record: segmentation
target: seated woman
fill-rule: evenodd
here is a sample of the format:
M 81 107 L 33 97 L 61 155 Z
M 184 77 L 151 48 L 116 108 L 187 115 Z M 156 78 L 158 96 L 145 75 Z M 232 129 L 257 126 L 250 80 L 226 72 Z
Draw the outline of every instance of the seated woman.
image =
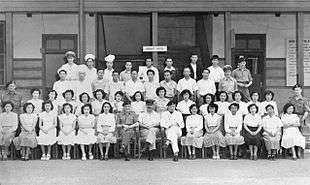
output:
M 208 106 L 212 103 L 214 103 L 215 98 L 213 94 L 207 93 L 209 94 L 204 95 L 203 98 L 203 103 L 200 107 L 199 109 L 202 116 L 206 116 L 204 115 L 208 114 Z
M 262 125 L 264 130 L 263 135 L 263 140 L 264 138 L 266 148 L 268 152 L 268 154 L 267 158 L 271 160 L 275 160 L 275 156 L 280 147 L 281 132 L 282 122 L 279 117 L 275 115 L 275 113 L 273 105 L 268 105 L 267 104 L 266 109 L 268 115 L 263 118 Z
M 191 115 L 186 118 L 186 132 L 187 132 L 186 136 L 181 138 L 181 144 L 188 147 L 189 159 L 195 159 L 196 157 L 195 152 L 196 148 L 202 148 L 202 144 L 203 140 L 202 135 L 203 137 L 203 118 L 201 115 L 197 114 L 198 112 L 198 107 L 196 104 L 192 104 L 194 105 L 191 105 L 189 109 L 190 109 Z
M 239 104 L 235 103 L 233 103 L 229 106 L 229 110 L 231 110 L 225 114 L 224 119 L 224 125 L 226 134 L 225 136 L 226 142 L 229 147 L 230 153 L 230 159 L 233 160 L 237 160 L 238 146 L 244 144 L 244 140 L 243 136 L 240 135 L 240 133 L 242 129 L 242 122 L 243 122 L 242 118 L 242 114 L 238 111 L 239 109 Z
M 261 147 L 262 138 L 261 134 L 262 126 L 262 120 L 260 115 L 258 111 L 260 110 L 256 104 L 250 104 L 248 107 L 249 114 L 246 115 L 244 119 L 244 136 L 245 142 L 249 147 L 251 155 L 250 154 L 250 159 L 253 160 L 257 160 L 257 152 L 259 147 Z
M 222 116 L 218 114 L 217 113 L 218 109 L 218 105 L 216 104 L 210 104 L 208 107 L 208 114 L 204 116 L 205 120 L 205 126 L 206 132 L 204 136 L 204 147 L 212 147 L 213 155 L 213 159 L 220 159 L 219 151 L 220 147 L 226 147 L 226 142 L 224 137 L 222 133 L 220 128 L 222 120 Z
M 295 108 L 292 103 L 288 103 L 284 106 L 283 110 L 284 114 L 281 117 L 284 129 L 283 130 L 283 134 L 281 144 L 281 146 L 287 149 L 291 149 L 292 150 L 292 154 L 293 160 L 297 160 L 296 159 L 301 157 L 301 150 L 306 148 L 305 147 L 305 138 L 301 133 L 299 129 L 300 124 L 300 120 L 297 114 L 293 113 L 295 112 Z M 297 147 L 297 151 L 298 155 L 296 155 L 295 147 Z

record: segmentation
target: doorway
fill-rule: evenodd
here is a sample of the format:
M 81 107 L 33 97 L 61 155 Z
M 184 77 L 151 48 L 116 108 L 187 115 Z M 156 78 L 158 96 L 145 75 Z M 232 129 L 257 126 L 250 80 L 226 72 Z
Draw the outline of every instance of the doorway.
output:
M 70 50 L 75 52 L 76 54 L 77 52 L 77 35 L 75 34 L 43 34 L 42 37 L 42 48 L 43 66 L 44 64 L 43 73 L 43 77 L 44 93 L 45 95 L 48 90 L 52 89 L 53 84 L 57 79 L 57 69 L 63 65 L 64 63 L 64 56 L 65 52 Z
M 235 37 L 235 48 L 232 49 L 232 67 L 235 68 L 237 67 L 237 61 L 241 55 L 242 56 L 245 57 L 246 61 L 247 61 L 246 65 L 247 69 L 249 69 L 252 75 L 253 79 L 253 84 L 249 87 L 250 92 L 256 91 L 262 94 L 265 88 L 265 67 L 266 45 L 266 35 L 264 34 L 236 34 Z

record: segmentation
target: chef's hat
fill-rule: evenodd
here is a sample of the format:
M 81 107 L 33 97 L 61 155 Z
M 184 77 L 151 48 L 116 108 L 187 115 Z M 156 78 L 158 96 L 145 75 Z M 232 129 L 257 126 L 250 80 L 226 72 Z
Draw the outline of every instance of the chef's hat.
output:
M 109 55 L 105 57 L 105 61 L 109 62 L 113 62 L 115 59 L 115 55 L 109 54 Z

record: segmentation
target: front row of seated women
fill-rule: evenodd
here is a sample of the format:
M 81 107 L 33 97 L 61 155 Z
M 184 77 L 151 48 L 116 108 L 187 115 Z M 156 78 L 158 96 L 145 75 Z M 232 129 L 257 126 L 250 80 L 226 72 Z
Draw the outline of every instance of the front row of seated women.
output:
M 136 138 L 137 128 L 139 128 L 140 135 L 146 142 L 146 148 L 149 160 L 153 160 L 153 152 L 156 148 L 156 137 L 161 127 L 165 132 L 166 139 L 164 142 L 164 148 L 171 145 L 174 156 L 173 160 L 178 161 L 179 146 L 178 141 L 181 137 L 181 144 L 187 147 L 190 159 L 196 159 L 195 148 L 212 147 L 213 159 L 220 159 L 220 148 L 228 146 L 230 153 L 230 159 L 234 160 L 237 159 L 239 146 L 244 144 L 249 147 L 250 155 L 250 160 L 257 160 L 258 156 L 258 150 L 262 148 L 264 142 L 268 155 L 268 159 L 274 160 L 277 153 L 281 146 L 287 149 L 291 149 L 293 159 L 295 160 L 301 156 L 301 152 L 305 147 L 305 138 L 299 130 L 300 123 L 299 118 L 294 112 L 294 106 L 289 103 L 284 106 L 283 113 L 280 118 L 275 113 L 273 104 L 267 105 L 266 108 L 267 115 L 262 117 L 258 112 L 258 107 L 255 103 L 248 105 L 248 112 L 245 116 L 240 112 L 238 103 L 231 103 L 223 116 L 217 113 L 219 108 L 217 104 L 211 102 L 207 107 L 207 111 L 204 115 L 198 114 L 199 110 L 197 104 L 192 104 L 189 108 L 189 115 L 184 115 L 176 109 L 177 105 L 173 100 L 167 103 L 167 110 L 161 113 L 155 112 L 154 100 L 146 100 L 146 111 L 138 115 L 132 111 L 130 102 L 123 102 L 123 111 L 113 115 L 111 103 L 107 102 L 103 103 L 101 111 L 99 115 L 95 116 L 92 111 L 92 104 L 86 104 L 82 106 L 80 115 L 73 114 L 73 106 L 69 103 L 64 103 L 62 107 L 62 114 L 57 116 L 53 110 L 53 103 L 49 100 L 43 102 L 42 108 L 43 112 L 36 114 L 34 112 L 34 105 L 30 102 L 23 104 L 24 113 L 20 115 L 21 131 L 17 138 L 15 134 L 18 127 L 18 115 L 12 111 L 14 107 L 12 102 L 3 102 L 3 113 L 0 114 L 0 154 L 1 159 L 6 159 L 9 151 L 8 149 L 12 140 L 17 150 L 21 150 L 21 156 L 22 160 L 29 160 L 30 149 L 40 145 L 42 152 L 42 160 L 49 160 L 51 157 L 51 146 L 57 142 L 62 146 L 63 160 L 70 160 L 70 153 L 71 147 L 75 144 L 79 144 L 82 152 L 82 160 L 93 159 L 92 147 L 95 143 L 99 144 L 100 155 L 102 160 L 107 160 L 109 148 L 111 143 L 116 143 L 116 134 L 119 134 L 122 142 L 120 151 L 124 153 L 125 160 L 129 160 L 129 145 L 132 139 Z M 36 125 L 39 124 L 39 136 L 36 135 Z M 87 153 L 85 145 L 89 147 Z M 224 129 L 221 127 L 224 120 Z M 105 147 L 105 154 L 103 149 Z

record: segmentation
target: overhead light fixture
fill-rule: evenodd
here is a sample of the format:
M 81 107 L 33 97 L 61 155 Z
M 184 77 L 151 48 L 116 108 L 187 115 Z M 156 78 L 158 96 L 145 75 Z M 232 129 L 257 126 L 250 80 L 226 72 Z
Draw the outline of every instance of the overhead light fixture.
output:
M 214 17 L 218 17 L 219 15 L 218 11 L 217 13 L 216 11 L 214 14 Z
M 94 13 L 92 12 L 90 13 L 89 14 L 90 17 L 94 17 Z
M 280 17 L 281 15 L 281 13 L 280 12 L 276 12 L 275 15 L 276 17 Z
M 26 13 L 26 15 L 28 18 L 32 17 L 32 13 Z

